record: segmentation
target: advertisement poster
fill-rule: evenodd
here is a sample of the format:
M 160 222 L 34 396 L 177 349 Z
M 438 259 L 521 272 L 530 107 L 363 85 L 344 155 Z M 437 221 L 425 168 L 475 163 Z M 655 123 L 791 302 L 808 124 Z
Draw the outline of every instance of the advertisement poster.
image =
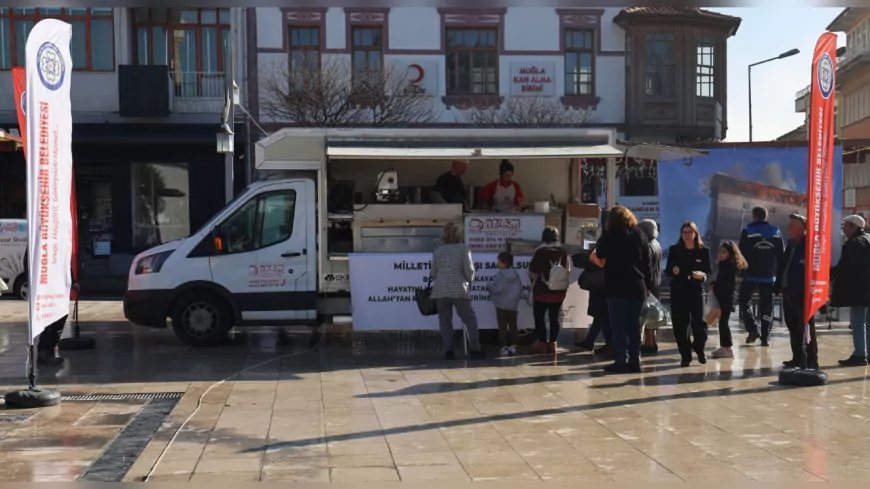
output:
M 70 76 L 73 68 L 69 49 L 72 30 L 69 24 L 49 18 L 36 24 L 31 31 L 26 43 L 26 66 L 33 67 L 26 72 L 26 106 L 28 143 L 26 149 L 28 208 L 29 281 L 30 333 L 31 339 L 36 338 L 47 326 L 69 314 L 70 287 L 71 283 L 70 268 L 72 248 L 72 216 L 70 206 L 72 170 L 71 138 L 72 124 L 70 100 Z
M 490 215 L 480 216 L 469 215 L 465 217 L 464 228 L 465 243 L 473 250 L 506 250 L 506 239 L 517 239 L 539 241 L 546 222 L 545 216 L 540 214 L 507 214 L 503 217 Z
M 785 232 L 790 212 L 807 216 L 808 148 L 711 148 L 708 155 L 694 158 L 692 165 L 687 167 L 681 162 L 667 162 L 659 164 L 658 172 L 659 198 L 661 211 L 659 240 L 667 254 L 668 246 L 677 242 L 682 222 L 693 221 L 699 226 L 705 244 L 715 251 L 723 241 L 738 241 L 742 230 L 752 221 L 751 212 L 755 206 L 764 206 L 770 211 L 769 221 Z M 832 169 L 831 192 L 833 199 L 833 218 L 835 223 L 841 219 L 842 193 L 842 148 L 832 147 Z M 832 233 L 830 247 L 834 262 L 838 259 L 842 240 L 841 233 L 837 230 Z
M 420 314 L 414 298 L 415 291 L 426 287 L 429 279 L 429 268 L 432 255 L 427 253 L 405 254 L 351 254 L 349 265 L 352 304 L 353 326 L 355 330 L 438 330 L 438 316 L 425 317 Z M 497 329 L 495 309 L 490 301 L 487 285 L 497 270 L 497 253 L 472 253 L 476 271 L 471 293 L 473 306 L 481 329 Z M 561 312 L 563 328 L 587 327 L 592 321 L 586 314 L 588 302 L 588 293 L 579 289 L 576 282 L 580 271 L 572 270 L 570 287 Z M 515 266 L 519 271 L 526 289 L 520 303 L 518 324 L 520 329 L 534 329 L 532 310 L 525 297 L 528 292 L 528 267 L 531 256 L 515 256 Z M 454 328 L 458 330 L 462 324 L 454 312 Z
M 659 201 L 659 197 L 655 196 L 629 197 L 622 196 L 617 197 L 617 204 L 629 208 L 634 214 L 638 220 L 651 219 L 658 222 L 660 218 Z
M 831 254 L 831 209 L 832 205 L 831 184 L 833 177 L 833 159 L 835 111 L 835 83 L 837 35 L 833 33 L 825 33 L 819 39 L 815 48 L 813 61 L 810 104 L 808 115 L 809 126 L 808 183 L 808 198 L 806 264 L 806 285 L 804 303 L 804 322 L 808 322 L 829 298 Z M 840 195 L 838 189 L 834 195 Z

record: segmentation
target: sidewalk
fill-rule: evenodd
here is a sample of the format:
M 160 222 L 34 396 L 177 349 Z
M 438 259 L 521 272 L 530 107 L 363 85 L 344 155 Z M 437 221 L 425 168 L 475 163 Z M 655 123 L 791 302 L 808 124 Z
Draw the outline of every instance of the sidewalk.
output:
M 845 325 L 820 330 L 821 360 L 832 380 L 825 388 L 785 389 L 775 384 L 780 362 L 790 355 L 784 327 L 776 327 L 771 348 L 736 346 L 736 358 L 679 368 L 674 344 L 662 342 L 660 355 L 646 359 L 643 375 L 602 376 L 603 360 L 565 350 L 554 356 L 524 356 L 475 362 L 442 360 L 437 332 L 359 334 L 333 329 L 312 337 L 309 329 L 288 330 L 282 343 L 276 330 L 256 328 L 235 335 L 228 345 L 210 349 L 190 349 L 180 345 L 170 332 L 135 328 L 119 319 L 118 303 L 82 303 L 83 333 L 98 338 L 97 350 L 69 353 L 67 365 L 58 372 L 41 371 L 40 384 L 58 386 L 64 394 L 183 394 L 182 398 L 70 401 L 35 413 L 0 410 L 0 481 L 142 480 L 209 386 L 243 369 L 274 359 L 212 389 L 154 471 L 153 481 L 321 481 L 325 482 L 537 480 L 571 482 L 740 482 L 867 481 L 870 471 L 865 462 L 870 445 L 870 408 L 864 369 L 830 367 L 850 351 L 851 337 Z M 0 322 L 0 384 L 21 386 L 26 325 L 20 322 Z M 0 301 L 0 319 L 12 317 L 7 301 Z M 8 416 L 33 415 L 15 422 Z

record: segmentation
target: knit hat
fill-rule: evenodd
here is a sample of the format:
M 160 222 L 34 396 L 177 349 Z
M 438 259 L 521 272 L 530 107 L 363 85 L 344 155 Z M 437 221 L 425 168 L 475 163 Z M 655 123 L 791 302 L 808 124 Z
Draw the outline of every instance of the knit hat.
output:
M 850 223 L 861 229 L 864 229 L 866 225 L 865 219 L 859 215 L 850 215 L 843 219 L 844 223 Z
M 503 159 L 500 164 L 499 169 L 499 175 L 501 175 L 507 172 L 514 172 L 514 166 L 507 159 Z

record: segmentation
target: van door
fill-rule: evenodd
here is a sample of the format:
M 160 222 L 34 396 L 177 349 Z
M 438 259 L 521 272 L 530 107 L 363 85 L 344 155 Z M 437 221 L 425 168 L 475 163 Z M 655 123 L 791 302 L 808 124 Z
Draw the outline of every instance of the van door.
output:
M 278 321 L 312 319 L 316 317 L 317 301 L 316 290 L 308 286 L 309 265 L 316 259 L 316 253 L 308 247 L 309 221 L 314 222 L 308 211 L 313 208 L 308 202 L 314 195 L 309 196 L 306 181 L 295 181 L 268 187 L 245 203 L 236 212 L 217 227 L 217 233 L 226 249 L 224 253 L 211 257 L 211 268 L 214 281 L 223 285 L 231 291 L 244 321 Z

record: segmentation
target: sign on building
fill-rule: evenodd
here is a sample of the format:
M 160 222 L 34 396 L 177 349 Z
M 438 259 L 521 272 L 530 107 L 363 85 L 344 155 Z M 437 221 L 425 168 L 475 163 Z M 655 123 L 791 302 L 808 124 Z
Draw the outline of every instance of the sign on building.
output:
M 510 65 L 510 96 L 537 96 L 550 97 L 555 95 L 555 63 L 549 62 L 512 62 Z

